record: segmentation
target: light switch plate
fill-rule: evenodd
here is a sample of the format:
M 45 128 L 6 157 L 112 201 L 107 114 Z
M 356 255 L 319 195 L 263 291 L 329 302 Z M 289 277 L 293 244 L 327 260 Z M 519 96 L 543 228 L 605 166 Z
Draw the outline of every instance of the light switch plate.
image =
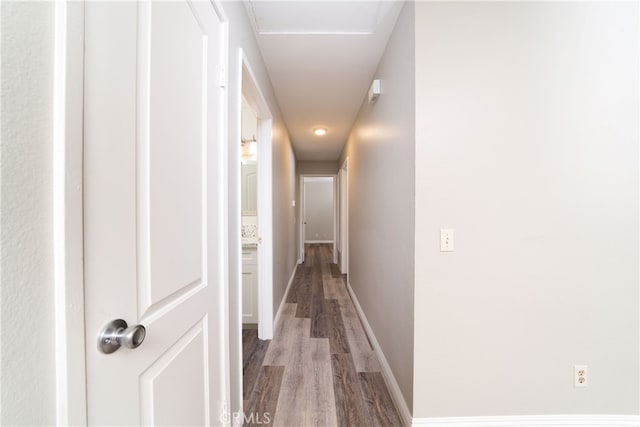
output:
M 440 229 L 440 252 L 454 252 L 454 229 Z

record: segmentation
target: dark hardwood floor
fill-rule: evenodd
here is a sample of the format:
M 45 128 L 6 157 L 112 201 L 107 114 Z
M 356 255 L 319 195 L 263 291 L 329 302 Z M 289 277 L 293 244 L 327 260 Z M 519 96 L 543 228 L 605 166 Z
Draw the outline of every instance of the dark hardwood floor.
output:
M 297 270 L 272 341 L 260 341 L 255 330 L 243 330 L 243 395 L 246 426 L 264 425 L 297 427 L 326 426 L 402 426 L 380 371 L 380 365 L 368 339 L 346 288 L 346 279 L 332 261 L 332 246 L 324 244 L 306 245 L 306 260 Z

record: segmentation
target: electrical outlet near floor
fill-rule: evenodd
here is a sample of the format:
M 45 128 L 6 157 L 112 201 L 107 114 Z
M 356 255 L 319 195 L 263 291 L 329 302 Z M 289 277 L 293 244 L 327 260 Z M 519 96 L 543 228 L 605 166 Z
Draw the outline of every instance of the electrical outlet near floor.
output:
M 574 387 L 588 387 L 588 365 L 574 365 Z

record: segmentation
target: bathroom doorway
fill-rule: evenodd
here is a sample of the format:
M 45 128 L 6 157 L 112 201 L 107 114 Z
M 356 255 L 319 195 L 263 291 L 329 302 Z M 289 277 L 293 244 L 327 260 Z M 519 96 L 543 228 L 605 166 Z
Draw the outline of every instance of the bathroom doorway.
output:
M 229 315 L 230 369 L 229 376 L 231 395 L 230 412 L 241 412 L 244 398 L 243 385 L 243 331 L 250 331 L 260 340 L 272 339 L 273 333 L 273 295 L 272 166 L 272 115 L 243 50 L 238 49 L 238 66 L 240 86 L 229 95 L 233 102 L 238 120 L 231 141 L 234 146 L 230 153 L 230 172 L 233 176 L 234 188 L 230 190 L 233 218 L 237 228 L 230 230 L 233 250 L 230 254 L 229 301 Z M 255 329 L 242 329 L 248 326 Z
M 272 287 L 273 277 L 272 186 L 272 115 L 246 59 L 242 54 L 242 80 L 241 95 L 247 107 L 246 113 L 245 144 L 248 155 L 247 162 L 243 169 L 247 171 L 245 177 L 247 186 L 250 190 L 247 194 L 245 216 L 245 234 L 248 238 L 247 242 L 253 245 L 256 251 L 257 305 L 257 323 L 258 337 L 263 340 L 271 339 L 273 334 L 273 291 Z M 255 191 L 256 197 L 248 193 Z M 251 166 L 251 162 L 255 162 L 255 166 Z M 243 137 L 239 138 L 241 145 Z M 251 235 L 255 229 L 255 236 Z
M 259 242 L 257 206 L 258 200 L 258 117 L 244 96 L 242 95 L 241 113 L 241 208 L 242 286 L 242 329 L 258 329 L 259 320 L 258 311 L 258 246 Z

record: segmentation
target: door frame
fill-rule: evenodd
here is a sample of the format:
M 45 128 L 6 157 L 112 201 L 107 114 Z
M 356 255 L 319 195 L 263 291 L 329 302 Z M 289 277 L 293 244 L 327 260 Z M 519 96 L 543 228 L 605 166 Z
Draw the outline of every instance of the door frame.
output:
M 241 226 L 241 152 L 240 148 L 241 134 L 241 112 L 243 95 L 258 117 L 258 151 L 257 155 L 258 171 L 258 202 L 257 206 L 258 224 L 258 233 L 263 243 L 258 245 L 258 334 L 261 339 L 271 339 L 273 335 L 273 293 L 272 196 L 272 115 L 254 74 L 249 60 L 243 48 L 236 49 L 238 55 L 234 61 L 236 66 L 234 92 L 230 94 L 230 103 L 235 102 L 235 112 L 236 121 L 230 128 L 228 143 L 229 149 L 230 182 L 235 182 L 234 187 L 229 189 L 230 210 L 229 208 L 230 224 L 234 227 L 230 231 L 229 250 L 234 252 L 229 257 L 232 262 L 229 271 L 228 307 L 229 323 L 229 341 L 230 411 L 232 424 L 242 423 L 242 417 L 237 418 L 237 414 L 242 414 L 243 391 L 242 316 L 242 249 Z
M 86 388 L 84 282 L 83 181 L 83 125 L 84 87 L 76 83 L 84 80 L 84 3 L 55 0 L 54 59 L 53 144 L 53 239 L 55 338 L 55 363 L 56 425 L 87 425 L 87 399 Z
M 258 248 L 258 337 L 263 340 L 272 339 L 273 335 L 273 236 L 272 175 L 272 131 L 273 117 L 267 102 L 259 85 L 249 61 L 242 48 L 240 48 L 240 88 L 236 101 L 241 105 L 243 95 L 249 105 L 257 115 L 258 123 L 257 148 L 258 182 L 258 199 L 257 203 L 258 235 L 260 241 Z M 238 282 L 241 290 L 242 285 L 241 276 L 241 240 L 240 240 L 238 257 L 240 261 Z M 239 144 L 241 132 L 240 123 L 238 123 L 237 136 L 234 140 Z M 240 164 L 239 152 L 238 152 L 237 164 Z
M 304 178 L 332 178 L 333 180 L 333 233 L 333 263 L 337 262 L 337 253 L 338 221 L 336 213 L 338 204 L 337 191 L 338 174 L 299 174 L 299 199 L 300 203 L 299 212 L 299 229 L 298 233 L 299 237 L 299 251 L 298 262 L 299 264 L 304 263 L 305 250 L 305 220 L 305 201 Z
M 340 269 L 342 274 L 348 274 L 349 268 L 349 176 L 348 171 L 349 159 L 347 156 L 339 171 L 340 179 L 340 232 L 341 246 Z

